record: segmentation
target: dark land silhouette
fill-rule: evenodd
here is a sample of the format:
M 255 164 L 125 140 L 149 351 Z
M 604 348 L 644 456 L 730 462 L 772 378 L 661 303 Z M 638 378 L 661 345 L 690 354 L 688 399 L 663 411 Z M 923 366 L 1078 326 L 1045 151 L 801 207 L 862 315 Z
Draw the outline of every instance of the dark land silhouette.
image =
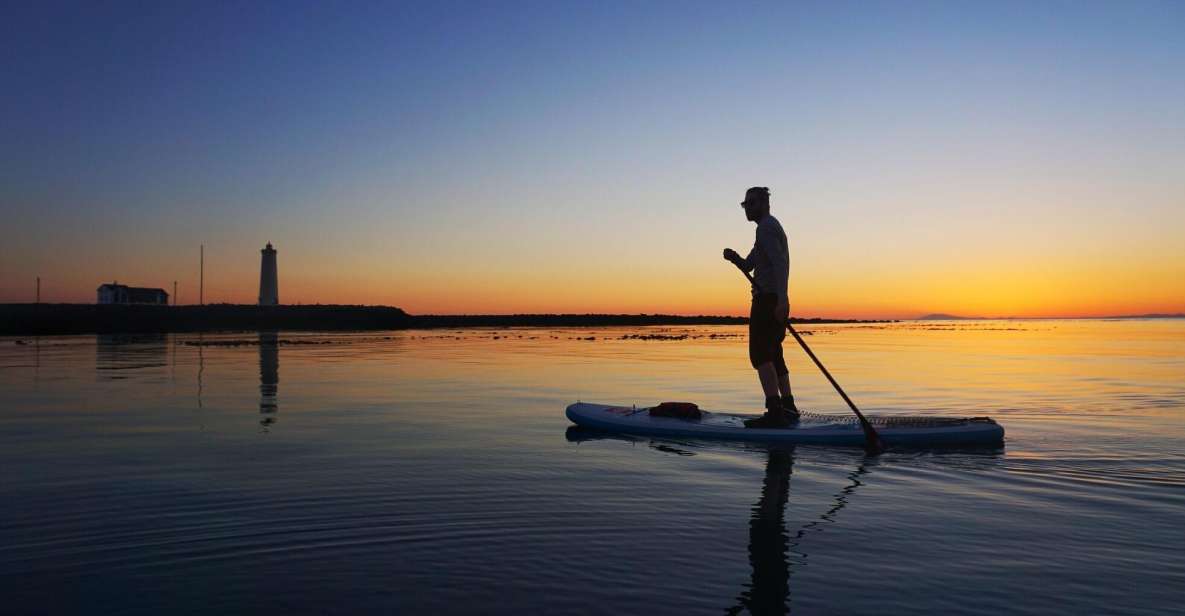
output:
M 1113 315 L 1094 317 L 1027 317 L 1005 316 L 984 317 L 980 316 L 962 316 L 943 313 L 934 313 L 918 317 L 912 320 L 922 321 L 931 320 L 1039 320 L 1064 318 L 1068 319 L 1079 318 L 1118 319 L 1178 319 L 1185 318 L 1185 313 L 1153 313 L 1126 315 Z
M 748 323 L 747 317 L 699 315 L 695 316 L 651 314 L 523 314 L 501 315 L 411 315 L 396 307 L 344 305 L 287 305 L 271 306 L 220 304 L 191 306 L 69 304 L 0 304 L 0 336 L 123 333 L 152 333 L 218 331 L 345 331 L 485 327 L 579 327 L 681 325 L 736 325 Z M 886 322 L 837 319 L 791 319 L 795 323 L 821 324 Z

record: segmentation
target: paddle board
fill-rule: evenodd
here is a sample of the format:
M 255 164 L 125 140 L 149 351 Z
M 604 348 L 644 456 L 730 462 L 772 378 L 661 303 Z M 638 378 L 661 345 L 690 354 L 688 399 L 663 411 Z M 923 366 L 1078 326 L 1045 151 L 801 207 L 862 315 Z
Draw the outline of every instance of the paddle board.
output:
M 746 429 L 742 421 L 755 415 L 703 411 L 699 419 L 689 419 L 649 415 L 649 408 L 578 402 L 567 407 L 565 416 L 579 426 L 606 431 L 650 436 L 845 446 L 865 446 L 865 437 L 858 423 L 836 416 L 805 414 L 798 424 L 789 428 Z M 922 448 L 931 447 L 1002 445 L 1004 428 L 989 418 L 879 418 L 869 417 L 886 446 Z

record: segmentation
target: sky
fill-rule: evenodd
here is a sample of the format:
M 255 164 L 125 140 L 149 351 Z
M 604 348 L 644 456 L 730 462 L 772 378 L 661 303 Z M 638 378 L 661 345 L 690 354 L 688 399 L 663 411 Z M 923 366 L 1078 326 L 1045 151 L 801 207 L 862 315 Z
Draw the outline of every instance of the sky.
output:
M 43 302 L 94 302 L 96 286 L 109 281 L 177 290 L 182 305 L 198 301 L 199 246 L 205 245 L 204 301 L 255 303 L 262 246 L 271 241 L 277 250 L 281 303 L 393 304 L 415 314 L 568 312 L 747 314 L 749 285 L 720 255 L 725 246 L 746 253 L 755 233 L 738 205 L 747 186 L 766 186 L 790 241 L 792 314 L 803 317 L 907 318 L 928 313 L 1033 317 L 1185 312 L 1185 2 L 1059 2 L 518 3 L 514 2 L 5 3 L 0 18 L 0 302 L 32 302 L 39 275 Z

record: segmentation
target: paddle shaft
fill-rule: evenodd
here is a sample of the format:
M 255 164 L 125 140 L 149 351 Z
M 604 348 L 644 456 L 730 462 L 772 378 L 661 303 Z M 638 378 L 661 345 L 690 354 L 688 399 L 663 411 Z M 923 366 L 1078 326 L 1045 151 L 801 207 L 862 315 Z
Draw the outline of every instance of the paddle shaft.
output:
M 867 440 L 867 450 L 879 452 L 884 449 L 883 443 L 876 431 L 813 352 L 798 333 L 794 329 L 787 318 L 785 325 L 787 329 L 848 405 L 858 418 Z M 750 273 L 737 267 L 743 273 L 752 285 L 756 287 L 754 279 Z

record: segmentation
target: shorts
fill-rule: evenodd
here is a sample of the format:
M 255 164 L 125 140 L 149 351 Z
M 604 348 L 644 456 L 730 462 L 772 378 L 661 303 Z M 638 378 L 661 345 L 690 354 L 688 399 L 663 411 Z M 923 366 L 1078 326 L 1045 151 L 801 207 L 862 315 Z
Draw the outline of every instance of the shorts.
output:
M 749 324 L 749 354 L 751 363 L 754 368 L 768 362 L 772 362 L 778 375 L 788 374 L 789 372 L 783 357 L 782 343 L 786 335 L 786 324 L 776 315 L 777 303 L 777 294 L 762 293 L 753 296 Z

